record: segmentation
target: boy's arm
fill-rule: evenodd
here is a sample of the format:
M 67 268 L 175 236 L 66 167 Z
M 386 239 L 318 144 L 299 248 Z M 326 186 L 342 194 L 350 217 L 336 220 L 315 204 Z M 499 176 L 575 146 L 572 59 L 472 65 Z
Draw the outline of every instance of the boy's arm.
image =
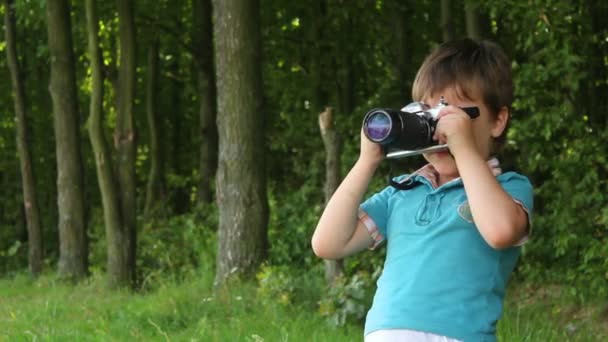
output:
M 358 209 L 364 194 L 375 171 L 383 156 L 381 148 L 377 145 L 370 142 L 361 134 L 361 154 L 358 160 L 328 202 L 312 237 L 312 248 L 317 256 L 327 259 L 339 259 L 369 247 L 374 242 L 364 224 L 358 220 Z
M 473 149 L 460 151 L 456 159 L 457 166 L 464 185 L 472 215 L 475 223 L 481 235 L 490 246 L 497 249 L 507 248 L 513 246 L 522 240 L 527 233 L 528 227 L 528 216 L 522 206 L 515 202 L 511 196 L 505 191 L 487 166 L 486 161 Z
M 312 238 L 312 248 L 317 256 L 327 259 L 340 259 L 346 256 L 353 254 L 370 246 L 373 241 L 365 226 L 358 220 L 358 208 L 376 167 L 359 160 L 354 166 L 335 192 L 328 203 L 319 221 Z
M 459 174 L 463 182 L 474 222 L 485 241 L 492 247 L 498 249 L 508 248 L 520 242 L 526 235 L 528 228 L 528 219 L 526 211 L 504 190 L 488 167 L 485 159 L 477 148 L 473 135 L 472 122 L 468 116 L 460 109 L 450 106 L 442 110 L 436 132 L 436 138 L 442 141 L 446 141 L 455 160 Z M 503 130 L 508 116 L 496 121 L 496 127 L 500 128 L 501 123 Z M 504 116 L 509 112 L 500 112 Z

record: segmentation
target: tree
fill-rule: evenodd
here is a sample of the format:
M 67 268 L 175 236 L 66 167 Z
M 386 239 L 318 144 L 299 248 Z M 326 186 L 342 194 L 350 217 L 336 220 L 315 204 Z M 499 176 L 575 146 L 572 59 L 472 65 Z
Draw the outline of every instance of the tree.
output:
M 232 1 L 214 0 L 213 5 L 216 75 L 217 80 L 218 102 L 219 161 L 217 176 L 217 200 L 219 211 L 218 251 L 215 282 L 218 284 L 223 282 L 233 273 L 251 275 L 267 254 L 267 235 L 268 207 L 265 172 L 264 124 L 262 106 L 259 17 L 259 1 Z
M 327 107 L 324 111 L 319 114 L 319 126 L 326 152 L 326 161 L 325 165 L 326 173 L 324 190 L 325 198 L 325 206 L 327 204 L 338 187 L 341 180 L 340 171 L 341 165 L 340 161 L 341 153 L 341 143 L 340 138 L 333 126 L 332 107 Z M 343 260 L 325 260 L 325 277 L 328 284 L 332 284 L 344 271 Z
M 5 31 L 7 59 L 11 75 L 16 119 L 17 133 L 17 146 L 20 162 L 25 216 L 28 234 L 29 264 L 30 272 L 35 276 L 40 274 L 42 270 L 43 255 L 42 244 L 42 232 L 34 174 L 32 165 L 31 148 L 29 144 L 29 138 L 27 104 L 25 89 L 17 53 L 16 21 L 15 16 L 14 0 L 5 0 Z
M 49 88 L 52 98 L 58 174 L 57 182 L 58 198 L 60 246 L 59 273 L 62 277 L 77 279 L 86 276 L 88 265 L 88 253 L 84 206 L 83 169 L 80 147 L 79 130 L 79 119 L 77 99 L 77 91 L 74 60 L 74 54 L 72 48 L 71 25 L 69 4 L 67 0 L 48 0 L 47 5 L 47 23 L 49 47 L 51 58 L 51 75 Z
M 107 275 L 109 285 L 113 287 L 123 284 L 128 284 L 131 279 L 130 271 L 127 266 L 128 252 L 123 242 L 128 240 L 128 234 L 123 223 L 116 179 L 114 172 L 111 152 L 104 134 L 103 113 L 104 81 L 102 55 L 99 43 L 99 23 L 95 0 L 86 0 L 87 27 L 88 35 L 88 45 L 91 62 L 91 95 L 90 112 L 87 125 L 95 159 L 98 180 L 102 201 L 107 250 Z
M 489 22 L 488 16 L 482 13 L 482 9 L 480 5 L 477 1 L 469 0 L 465 0 L 465 14 L 466 28 L 467 36 L 475 40 L 481 40 L 488 37 L 490 33 Z
M 454 25 L 453 16 L 451 12 L 451 0 L 441 0 L 441 18 L 440 16 L 443 41 L 445 42 L 453 40 L 455 37 Z
M 134 285 L 136 264 L 136 194 L 135 173 L 136 131 L 134 117 L 134 105 L 136 78 L 136 56 L 135 27 L 133 13 L 133 4 L 131 0 L 117 0 L 119 28 L 120 62 L 118 73 L 118 82 L 116 91 L 117 97 L 117 112 L 114 142 L 117 150 L 118 164 L 118 182 L 120 190 L 120 201 L 124 232 L 121 247 L 124 251 L 124 260 L 120 260 L 122 269 L 120 273 L 121 278 L 116 280 L 118 285 Z
M 202 138 L 200 152 L 200 164 L 199 171 L 200 177 L 197 196 L 200 203 L 209 203 L 212 199 L 212 181 L 217 169 L 217 158 L 218 150 L 216 118 L 217 107 L 216 102 L 216 93 L 213 60 L 213 37 L 211 5 L 210 0 L 193 0 L 193 19 L 194 31 L 193 38 L 196 64 L 198 73 L 199 97 L 199 108 L 200 130 Z
M 145 202 L 144 213 L 144 217 L 148 218 L 156 205 L 157 205 L 160 197 L 163 191 L 163 155 L 160 146 L 160 127 L 161 121 L 157 110 L 158 104 L 157 98 L 158 96 L 159 60 L 159 39 L 154 32 L 148 51 L 147 80 L 146 103 L 146 110 L 150 141 L 150 169 L 148 179 Z

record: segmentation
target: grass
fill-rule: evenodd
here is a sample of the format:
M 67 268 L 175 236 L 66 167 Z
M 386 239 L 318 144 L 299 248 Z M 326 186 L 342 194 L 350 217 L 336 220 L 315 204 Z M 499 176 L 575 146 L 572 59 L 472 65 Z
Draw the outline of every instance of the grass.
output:
M 147 293 L 132 293 L 124 291 L 110 291 L 104 288 L 102 280 L 93 278 L 76 286 L 64 284 L 47 275 L 35 280 L 22 274 L 12 278 L 0 279 L 0 341 L 362 341 L 362 327 L 357 323 L 338 328 L 330 326 L 314 307 L 315 300 L 309 297 L 309 302 L 296 305 L 284 305 L 279 298 L 265 298 L 259 295 L 255 284 L 239 283 L 213 292 L 210 280 L 202 278 L 178 283 L 166 283 Z M 504 316 L 499 325 L 498 341 L 599 341 L 608 340 L 606 303 L 580 305 L 566 299 L 559 287 L 535 288 L 519 285 L 511 289 Z
M 184 282 L 180 284 L 166 284 L 151 293 L 139 294 L 106 290 L 101 280 L 93 280 L 77 286 L 65 285 L 46 276 L 34 281 L 25 276 L 19 276 L 13 279 L 0 280 L 0 341 L 202 341 L 351 341 L 359 339 L 362 333 L 361 327 L 332 328 L 317 313 L 268 301 L 259 300 L 255 286 L 251 284 L 241 284 L 214 292 L 209 281 L 203 279 Z
M 587 341 L 591 342 L 600 341 L 608 341 L 608 299 L 598 299 L 594 301 L 588 301 L 583 304 L 569 295 L 564 287 L 552 285 L 534 286 L 527 284 L 517 284 L 509 288 L 504 314 L 498 326 L 498 341 L 541 341 L 545 342 L 558 341 Z

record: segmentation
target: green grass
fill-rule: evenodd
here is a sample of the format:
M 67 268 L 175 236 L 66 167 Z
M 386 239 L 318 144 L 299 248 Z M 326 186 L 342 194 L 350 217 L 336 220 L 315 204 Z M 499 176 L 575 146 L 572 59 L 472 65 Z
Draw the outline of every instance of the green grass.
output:
M 510 287 L 507 296 L 507 300 L 503 317 L 499 322 L 498 329 L 498 341 L 541 341 L 545 342 L 558 341 L 608 341 L 608 299 L 598 299 L 594 301 L 589 301 L 583 304 L 572 298 L 563 287 L 546 285 L 540 286 L 534 286 L 519 284 Z
M 282 304 L 280 298 L 263 298 L 252 283 L 239 283 L 213 292 L 210 280 L 200 279 L 160 285 L 156 290 L 141 294 L 106 290 L 101 279 L 92 279 L 75 286 L 58 282 L 52 275 L 33 280 L 23 274 L 9 279 L 0 279 L 0 341 L 362 341 L 362 327 L 356 323 L 338 328 L 330 326 L 314 307 L 316 300 L 310 297 L 308 302 L 290 306 Z M 571 305 L 557 287 L 550 290 L 518 286 L 510 292 L 503 319 L 499 325 L 499 341 L 608 341 L 608 328 L 604 304 Z
M 200 280 L 190 281 L 179 284 L 166 284 L 153 292 L 145 294 L 109 291 L 102 285 L 104 281 L 94 280 L 75 286 L 66 285 L 45 276 L 34 282 L 24 275 L 11 279 L 0 280 L 0 341 L 148 341 L 152 340 L 161 341 L 351 341 L 359 339 L 363 330 L 357 326 L 349 326 L 345 328 L 332 328 L 315 312 L 268 301 L 260 301 L 254 285 L 242 284 L 213 292 L 210 281 Z

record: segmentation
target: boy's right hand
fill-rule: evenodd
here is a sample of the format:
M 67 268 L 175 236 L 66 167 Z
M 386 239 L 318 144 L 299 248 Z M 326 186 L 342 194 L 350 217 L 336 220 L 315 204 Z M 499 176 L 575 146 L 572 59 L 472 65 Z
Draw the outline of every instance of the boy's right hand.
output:
M 362 128 L 360 134 L 360 138 L 361 142 L 360 147 L 360 153 L 359 160 L 363 162 L 368 163 L 376 168 L 385 157 L 385 155 L 382 146 L 369 140 L 365 135 Z

